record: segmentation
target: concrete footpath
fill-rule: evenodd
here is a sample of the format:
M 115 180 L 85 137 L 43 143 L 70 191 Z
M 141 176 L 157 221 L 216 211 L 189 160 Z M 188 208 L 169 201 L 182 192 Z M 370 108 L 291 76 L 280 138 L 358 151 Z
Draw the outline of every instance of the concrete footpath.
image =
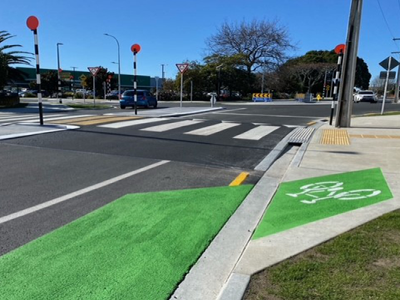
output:
M 274 162 L 231 218 L 191 270 L 170 299 L 234 300 L 242 298 L 249 282 L 251 275 L 313 247 L 389 212 L 400 208 L 400 114 L 391 116 L 353 117 L 350 128 L 336 128 L 325 123 L 315 123 L 313 134 L 309 140 L 300 146 L 289 145 L 290 137 L 286 139 L 287 145 L 282 156 Z M 380 167 L 394 197 L 392 199 L 300 226 L 262 238 L 251 240 L 252 235 L 281 182 L 285 182 L 308 178 L 368 169 Z

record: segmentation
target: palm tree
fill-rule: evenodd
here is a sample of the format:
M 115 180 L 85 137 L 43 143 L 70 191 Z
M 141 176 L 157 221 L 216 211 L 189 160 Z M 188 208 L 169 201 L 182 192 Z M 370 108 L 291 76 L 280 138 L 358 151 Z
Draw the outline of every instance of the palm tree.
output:
M 5 52 L 6 50 L 11 49 L 16 47 L 20 47 L 22 46 L 17 44 L 11 45 L 1 45 L 6 41 L 14 36 L 9 33 L 5 31 L 0 31 L 0 90 L 6 85 L 8 80 L 14 80 L 23 79 L 23 72 L 9 66 L 16 64 L 23 64 L 30 65 L 31 57 L 24 56 L 24 54 L 30 54 L 32 53 L 21 51 L 11 51 Z

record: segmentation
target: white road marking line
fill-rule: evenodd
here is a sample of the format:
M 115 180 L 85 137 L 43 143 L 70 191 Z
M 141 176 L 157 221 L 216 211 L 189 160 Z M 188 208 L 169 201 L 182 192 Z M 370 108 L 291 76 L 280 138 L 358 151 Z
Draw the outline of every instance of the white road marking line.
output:
M 203 136 L 208 136 L 222 131 L 236 126 L 241 125 L 237 123 L 220 123 L 218 124 L 217 124 L 209 126 L 195 130 L 184 133 L 186 134 Z
M 60 120 L 69 119 L 80 118 L 94 116 L 96 115 L 72 115 L 70 116 L 58 117 L 50 116 L 50 118 L 44 117 L 44 120 L 49 121 Z M 41 121 L 37 121 L 35 122 L 39 122 Z
M 38 114 L 34 114 L 30 115 L 22 115 L 24 116 L 18 115 L 13 115 L 15 116 L 10 115 L 5 117 L 0 116 L 0 121 L 11 121 L 15 120 L 16 121 L 28 119 L 32 119 L 40 116 L 36 115 Z
M 127 178 L 168 163 L 170 161 L 165 160 L 158 162 L 136 170 L 121 175 L 88 187 L 66 195 L 57 198 L 34 206 L 11 214 L 0 218 L 0 224 L 4 223 L 9 221 L 29 214 L 40 210 L 54 205 L 68 200 L 81 195 L 114 183 Z
M 118 122 L 102 125 L 98 125 L 97 127 L 111 128 L 115 129 L 120 128 L 137 125 L 155 122 L 166 121 L 164 120 L 169 120 L 169 118 L 149 118 L 145 119 L 139 119 L 126 121 Z
M 278 126 L 259 126 L 252 129 L 234 137 L 236 139 L 255 140 L 259 140 L 263 137 L 274 131 L 279 128 L 281 128 Z
M 251 114 L 233 113 L 229 113 L 229 111 L 227 112 L 214 112 L 214 114 L 232 115 L 251 116 L 264 116 L 268 117 L 287 118 L 294 118 L 313 119 L 319 119 L 322 117 L 310 116 L 302 116 L 284 115 L 277 115 L 259 114 Z
M 188 120 L 184 120 L 186 121 L 175 122 L 157 126 L 150 127 L 142 129 L 140 130 L 144 131 L 159 132 L 163 132 L 174 129 L 187 126 L 193 125 L 199 123 L 203 122 L 199 120 L 198 121 Z

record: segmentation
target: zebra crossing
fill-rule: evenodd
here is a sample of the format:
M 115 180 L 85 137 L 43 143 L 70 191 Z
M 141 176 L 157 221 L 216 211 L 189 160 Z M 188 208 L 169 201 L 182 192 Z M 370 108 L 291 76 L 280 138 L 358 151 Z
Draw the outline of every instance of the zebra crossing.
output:
M 66 124 L 82 126 L 91 126 L 116 130 L 127 127 L 131 127 L 136 128 L 138 132 L 147 133 L 162 134 L 168 132 L 178 132 L 186 136 L 203 137 L 215 136 L 220 133 L 230 130 L 231 138 L 235 140 L 258 141 L 282 127 L 256 123 L 222 122 L 210 125 L 210 122 L 216 122 L 205 119 L 178 119 L 171 117 L 149 118 L 126 116 L 113 116 L 84 114 L 80 115 L 68 115 L 55 113 L 53 114 L 45 114 L 44 119 L 45 123 L 56 124 Z M 37 114 L 21 114 L 5 112 L 0 112 L 0 126 L 16 123 L 39 123 L 39 119 Z
M 3 125 L 13 123 L 34 122 L 39 122 L 39 116 L 36 112 L 36 114 L 30 114 L 26 113 L 22 114 L 7 112 L 0 112 L 0 124 Z M 66 115 L 64 114 L 59 114 L 56 113 L 52 114 L 46 114 L 44 118 L 44 120 L 45 120 L 49 121 L 57 118 L 61 118 Z
M 207 137 L 224 131 L 229 129 L 236 128 L 240 131 L 240 127 L 244 124 L 233 122 L 222 122 L 215 124 L 209 125 L 209 120 L 204 119 L 178 120 L 171 118 L 150 118 L 146 119 L 132 120 L 100 125 L 96 127 L 114 129 L 118 129 L 126 127 L 132 127 L 140 125 L 149 125 L 149 127 L 139 128 L 138 131 L 141 132 L 163 133 L 179 129 L 182 129 L 184 135 L 201 136 Z M 274 126 L 255 124 L 250 124 L 254 127 L 231 137 L 234 139 L 241 140 L 258 141 L 281 127 L 282 126 Z M 199 128 L 191 130 L 186 128 L 195 125 L 205 125 Z M 155 125 L 151 123 L 159 123 L 163 121 L 163 124 Z

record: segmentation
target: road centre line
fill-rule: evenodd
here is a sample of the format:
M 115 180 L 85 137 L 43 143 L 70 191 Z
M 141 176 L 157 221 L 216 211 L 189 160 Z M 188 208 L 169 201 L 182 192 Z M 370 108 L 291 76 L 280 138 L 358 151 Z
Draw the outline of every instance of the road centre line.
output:
M 238 186 L 240 185 L 248 178 L 249 174 L 248 172 L 243 172 L 239 174 L 229 185 L 230 186 Z
M 291 118 L 297 118 L 314 119 L 319 119 L 322 117 L 310 116 L 307 117 L 303 116 L 283 115 L 275 115 L 257 114 L 244 114 L 238 113 L 220 112 L 215 112 L 213 114 L 233 115 L 253 116 L 261 116 L 274 117 Z
M 34 206 L 11 214 L 0 218 L 0 224 L 7 222 L 12 220 L 32 213 L 54 205 L 84 194 L 92 191 L 106 186 L 146 171 L 152 169 L 170 162 L 171 161 L 165 160 L 161 161 L 136 170 L 126 173 L 104 181 L 71 193 L 54 199 Z

